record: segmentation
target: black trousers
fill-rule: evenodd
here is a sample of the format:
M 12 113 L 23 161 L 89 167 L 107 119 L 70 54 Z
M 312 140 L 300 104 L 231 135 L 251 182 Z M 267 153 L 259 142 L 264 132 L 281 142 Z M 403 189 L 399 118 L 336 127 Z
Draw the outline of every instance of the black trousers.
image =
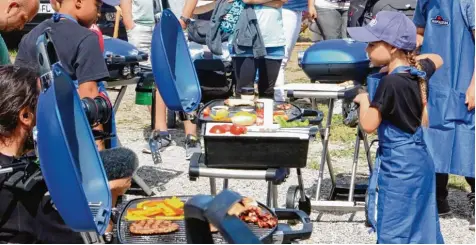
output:
M 236 88 L 236 94 L 238 97 L 241 93 L 241 88 L 246 87 L 254 87 L 254 83 L 257 69 L 259 69 L 259 75 L 258 90 L 260 98 L 267 98 L 274 99 L 274 88 L 279 72 L 282 60 L 268 59 L 263 58 L 259 59 L 256 59 L 252 57 L 235 57 L 231 60 L 233 61 L 233 66 L 237 83 Z
M 449 179 L 449 175 L 448 174 L 436 173 L 436 196 L 437 200 L 444 200 L 446 199 L 448 195 L 448 191 L 447 187 Z M 466 177 L 465 178 L 467 182 L 471 187 L 471 192 L 475 194 L 475 178 Z

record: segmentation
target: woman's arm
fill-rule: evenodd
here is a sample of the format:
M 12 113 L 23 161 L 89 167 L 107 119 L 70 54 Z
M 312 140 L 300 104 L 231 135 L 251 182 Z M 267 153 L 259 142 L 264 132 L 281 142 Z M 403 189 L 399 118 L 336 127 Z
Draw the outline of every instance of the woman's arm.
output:
M 122 16 L 124 25 L 126 30 L 131 30 L 134 26 L 135 25 L 133 21 L 132 12 L 132 0 L 121 0 L 120 3 L 120 7 L 122 11 Z
M 262 5 L 265 6 L 275 8 L 281 8 L 283 6 L 284 2 L 280 0 L 273 0 L 273 1 L 265 3 Z
M 417 27 L 417 48 L 421 46 L 423 42 L 424 38 L 424 33 L 425 29 L 420 27 Z
M 430 59 L 435 65 L 435 68 L 438 69 L 444 64 L 443 60 L 440 55 L 436 54 L 423 54 L 415 57 L 416 60 L 426 59 L 426 58 Z

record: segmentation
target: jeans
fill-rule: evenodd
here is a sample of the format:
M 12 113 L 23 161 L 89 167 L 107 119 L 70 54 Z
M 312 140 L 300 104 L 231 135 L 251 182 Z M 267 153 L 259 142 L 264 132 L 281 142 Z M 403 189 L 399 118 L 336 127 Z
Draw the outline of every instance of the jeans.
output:
M 283 22 L 284 33 L 286 41 L 285 48 L 285 54 L 282 60 L 275 86 L 276 87 L 282 87 L 285 83 L 285 68 L 289 60 L 296 43 L 298 39 L 301 27 L 302 17 L 302 11 L 295 11 L 283 8 L 282 10 Z M 283 90 L 275 90 L 274 97 L 275 101 L 285 101 L 285 95 Z
M 317 24 L 322 34 L 323 40 L 336 39 L 340 39 L 347 38 L 347 28 L 348 10 L 341 9 L 337 9 L 317 8 Z

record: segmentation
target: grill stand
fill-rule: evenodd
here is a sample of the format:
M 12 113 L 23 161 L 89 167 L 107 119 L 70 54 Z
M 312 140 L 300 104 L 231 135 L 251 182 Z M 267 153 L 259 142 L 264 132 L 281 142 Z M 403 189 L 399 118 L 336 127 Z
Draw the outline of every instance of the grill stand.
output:
M 134 78 L 127 80 L 123 80 L 111 82 L 106 82 L 106 86 L 107 90 L 115 92 L 119 92 L 113 104 L 113 109 L 115 114 L 117 115 L 117 112 L 124 96 L 127 90 L 127 86 L 137 84 L 140 78 L 138 77 L 134 77 Z M 137 185 L 147 196 L 151 196 L 153 193 L 152 189 L 148 186 L 142 178 L 137 175 L 137 173 L 134 173 L 132 177 L 133 184 Z M 119 146 L 121 146 L 122 145 L 118 137 L 119 136 L 115 136 L 117 137 Z M 121 86 L 120 89 L 115 88 L 118 86 Z
M 305 190 L 291 186 L 288 193 L 286 208 L 295 208 L 298 201 L 299 207 L 302 211 L 302 206 L 309 206 L 319 211 L 340 211 L 349 212 L 364 211 L 365 207 L 365 198 L 367 185 L 355 185 L 360 144 L 361 139 L 364 143 L 369 171 L 372 169 L 372 165 L 370 155 L 370 147 L 368 143 L 367 136 L 358 125 L 354 152 L 354 156 L 351 174 L 351 180 L 350 185 L 346 186 L 337 185 L 329 152 L 328 147 L 330 132 L 330 128 L 332 121 L 333 109 L 335 100 L 345 98 L 349 98 L 355 92 L 353 88 L 349 90 L 333 91 L 291 90 L 287 90 L 288 98 L 310 98 L 314 110 L 317 104 L 317 99 L 324 99 L 328 100 L 328 112 L 326 126 L 319 125 L 321 133 L 321 140 L 323 147 L 319 169 L 319 173 L 317 181 L 317 186 L 315 200 L 309 201 L 307 197 L 303 194 Z M 327 200 L 321 200 L 321 193 L 322 181 L 324 178 L 324 170 L 326 162 L 328 168 L 332 186 L 331 192 Z M 339 195 L 346 195 L 348 200 L 338 200 Z M 363 196 L 362 200 L 356 200 L 356 194 Z M 297 199 L 297 190 L 302 194 Z
M 275 208 L 278 206 L 277 201 L 278 194 L 277 193 L 277 185 L 281 184 L 287 177 L 289 173 L 289 170 L 284 168 L 273 168 L 262 170 L 251 170 L 233 169 L 211 168 L 207 167 L 204 163 L 204 158 L 202 153 L 194 153 L 191 158 L 190 162 L 189 175 L 190 180 L 193 181 L 200 177 L 206 177 L 210 178 L 210 189 L 211 195 L 215 196 L 217 193 L 216 178 L 224 178 L 223 189 L 228 189 L 229 179 L 243 179 L 264 180 L 268 182 L 267 200 L 266 205 L 271 208 Z M 302 182 L 302 176 L 300 185 L 303 189 Z

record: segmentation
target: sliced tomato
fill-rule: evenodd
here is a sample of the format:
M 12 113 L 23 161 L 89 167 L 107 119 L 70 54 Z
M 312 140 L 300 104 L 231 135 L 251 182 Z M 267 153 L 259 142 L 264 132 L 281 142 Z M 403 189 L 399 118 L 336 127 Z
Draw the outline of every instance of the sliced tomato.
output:
M 230 132 L 232 125 L 228 124 L 225 124 L 221 125 L 226 132 Z
M 203 111 L 203 116 L 206 117 L 210 116 L 210 107 L 206 107 Z
M 212 127 L 209 132 L 215 134 L 222 134 L 226 133 L 226 130 L 220 125 L 216 125 Z
M 245 134 L 247 132 L 247 128 L 242 126 L 237 125 L 233 125 L 232 127 L 231 125 L 230 132 L 231 134 L 238 135 Z

